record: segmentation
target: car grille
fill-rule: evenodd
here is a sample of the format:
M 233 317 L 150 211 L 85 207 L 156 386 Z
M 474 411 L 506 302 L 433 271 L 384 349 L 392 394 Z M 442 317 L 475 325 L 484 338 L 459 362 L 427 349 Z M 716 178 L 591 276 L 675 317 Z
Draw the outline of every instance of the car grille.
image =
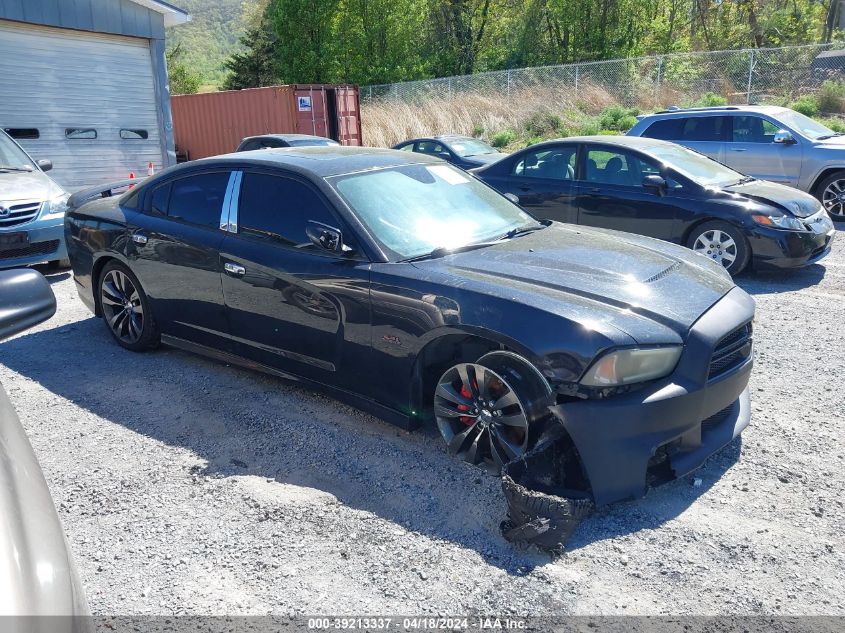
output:
M 53 253 L 59 249 L 59 240 L 51 240 L 49 241 L 37 242 L 33 243 L 28 246 L 20 248 L 4 250 L 0 250 L 0 260 L 13 259 L 38 255 L 48 255 Z
M 720 339 L 715 348 L 710 360 L 708 379 L 712 379 L 729 371 L 744 362 L 751 353 L 752 345 L 752 324 L 749 322 Z
M 733 410 L 735 403 L 731 403 L 730 405 L 701 422 L 701 427 L 702 433 L 708 432 L 718 426 L 726 420 Z
M 29 201 L 10 204 L 6 204 L 0 205 L 0 228 L 5 228 L 20 225 L 28 222 L 32 220 L 38 215 L 42 203 L 39 201 Z

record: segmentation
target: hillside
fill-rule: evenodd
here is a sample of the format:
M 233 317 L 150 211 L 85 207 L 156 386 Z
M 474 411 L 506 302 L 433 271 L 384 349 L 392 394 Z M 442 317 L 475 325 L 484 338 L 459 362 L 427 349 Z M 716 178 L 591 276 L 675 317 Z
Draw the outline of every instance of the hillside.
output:
M 243 0 L 176 0 L 175 4 L 191 13 L 192 22 L 167 29 L 167 45 L 169 49 L 181 44 L 181 61 L 201 75 L 204 88 L 215 88 L 221 84 L 226 73 L 223 64 L 230 54 L 238 48 L 238 39 L 243 30 L 241 17 L 245 6 L 250 3 Z

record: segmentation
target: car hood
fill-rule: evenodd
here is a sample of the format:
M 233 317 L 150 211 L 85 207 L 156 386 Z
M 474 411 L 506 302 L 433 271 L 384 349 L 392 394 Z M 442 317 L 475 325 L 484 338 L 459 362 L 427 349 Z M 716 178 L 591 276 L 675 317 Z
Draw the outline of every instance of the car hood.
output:
M 44 477 L 23 429 L 4 390 L 0 387 L 0 616 L 81 616 L 90 614 L 80 580 Z M 85 619 L 73 618 L 57 623 L 53 630 L 70 631 L 87 630 Z
M 0 172 L 0 201 L 7 202 L 23 200 L 47 200 L 59 195 L 64 191 L 50 178 L 41 171 L 33 171 L 31 172 Z
M 709 260 L 686 249 L 658 240 L 621 232 L 555 223 L 548 228 L 487 247 L 418 263 L 435 268 L 456 278 L 454 282 L 459 288 L 474 284 L 486 292 L 555 312 L 581 322 L 601 322 L 623 332 L 639 343 L 666 342 L 667 328 L 683 339 L 691 326 L 709 308 L 733 288 L 734 284 L 726 272 Z
M 809 194 L 788 186 L 764 180 L 756 180 L 746 183 L 722 188 L 729 194 L 742 196 L 785 210 L 794 215 L 802 218 L 810 216 L 819 211 L 820 205 L 817 199 Z
M 490 154 L 480 154 L 463 158 L 467 162 L 474 163 L 480 166 L 485 166 L 496 162 L 509 155 L 505 153 L 494 153 Z
M 814 141 L 814 146 L 815 148 L 839 150 L 845 149 L 845 136 L 835 136 L 828 139 Z

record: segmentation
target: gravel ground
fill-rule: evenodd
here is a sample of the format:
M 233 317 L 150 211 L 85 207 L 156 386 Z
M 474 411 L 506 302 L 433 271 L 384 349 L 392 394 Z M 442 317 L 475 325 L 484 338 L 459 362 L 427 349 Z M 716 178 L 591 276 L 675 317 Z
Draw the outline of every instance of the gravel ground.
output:
M 272 378 L 168 349 L 140 355 L 121 350 L 80 302 L 67 272 L 51 276 L 60 311 L 51 321 L 0 346 L 0 377 L 18 411 L 44 469 L 95 614 L 522 614 L 845 614 L 845 419 L 843 325 L 845 310 L 845 232 L 841 231 L 833 254 L 819 265 L 779 276 L 746 275 L 739 283 L 758 300 L 752 423 L 741 439 L 711 459 L 695 475 L 654 490 L 644 499 L 599 511 L 579 527 L 565 556 L 553 563 L 540 553 L 515 551 L 497 532 L 506 509 L 497 478 L 448 456 L 434 430 L 409 434 L 324 396 Z

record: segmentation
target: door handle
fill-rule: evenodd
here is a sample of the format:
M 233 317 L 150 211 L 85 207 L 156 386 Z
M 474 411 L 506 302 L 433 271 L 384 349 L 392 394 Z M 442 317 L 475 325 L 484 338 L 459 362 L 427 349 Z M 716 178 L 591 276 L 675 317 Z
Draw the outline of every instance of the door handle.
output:
M 518 187 L 521 191 L 526 192 L 532 191 L 530 186 L 522 185 Z
M 224 263 L 224 268 L 227 273 L 234 276 L 243 276 L 245 273 L 245 267 L 229 262 Z
M 137 232 L 132 235 L 132 239 L 136 244 L 143 245 L 147 244 L 148 238 L 143 232 Z
M 730 151 L 739 152 L 744 152 L 748 150 L 745 148 L 730 148 Z

